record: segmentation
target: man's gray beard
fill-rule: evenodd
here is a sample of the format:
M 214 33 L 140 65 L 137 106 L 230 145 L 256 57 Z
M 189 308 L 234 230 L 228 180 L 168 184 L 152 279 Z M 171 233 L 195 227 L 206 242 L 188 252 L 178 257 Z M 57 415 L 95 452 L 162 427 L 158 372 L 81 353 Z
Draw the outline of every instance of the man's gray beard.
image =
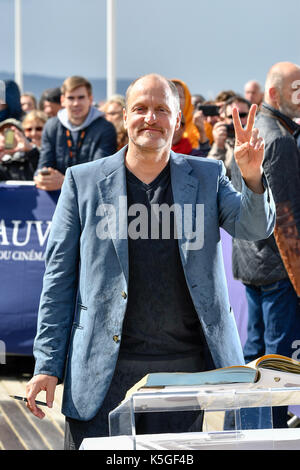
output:
M 295 106 L 291 104 L 286 103 L 279 105 L 279 111 L 286 116 L 293 120 L 295 118 L 300 118 L 300 111 L 297 107 L 297 109 L 295 109 Z

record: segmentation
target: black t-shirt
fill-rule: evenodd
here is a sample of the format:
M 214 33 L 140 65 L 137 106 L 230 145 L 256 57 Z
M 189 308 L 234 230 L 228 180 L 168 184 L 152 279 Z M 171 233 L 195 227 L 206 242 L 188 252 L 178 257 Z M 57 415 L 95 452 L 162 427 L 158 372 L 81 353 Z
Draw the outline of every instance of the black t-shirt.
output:
M 203 335 L 201 325 L 194 307 L 186 282 L 179 253 L 178 242 L 174 235 L 174 214 L 170 210 L 170 237 L 162 233 L 162 216 L 159 225 L 159 237 L 155 240 L 151 234 L 151 205 L 156 204 L 168 204 L 169 207 L 173 205 L 173 197 L 170 176 L 170 168 L 169 163 L 158 176 L 150 184 L 146 184 L 141 181 L 127 169 L 127 196 L 128 210 L 132 210 L 133 204 L 141 204 L 139 212 L 128 217 L 129 280 L 128 305 L 123 326 L 121 346 L 121 352 L 162 358 L 166 357 L 170 358 L 199 355 L 199 368 L 203 358 Z M 142 236 L 136 239 L 139 231 Z M 147 216 L 145 221 L 145 209 L 147 209 Z

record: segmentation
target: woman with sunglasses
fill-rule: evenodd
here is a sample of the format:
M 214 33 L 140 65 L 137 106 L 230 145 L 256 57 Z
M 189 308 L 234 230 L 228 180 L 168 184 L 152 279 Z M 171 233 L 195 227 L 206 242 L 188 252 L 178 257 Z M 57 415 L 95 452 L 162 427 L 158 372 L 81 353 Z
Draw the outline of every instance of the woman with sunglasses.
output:
M 47 115 L 43 112 L 39 110 L 33 110 L 27 114 L 22 123 L 22 127 L 23 127 L 26 138 L 31 141 L 33 145 L 35 145 L 39 149 L 41 146 L 42 134 L 43 128 L 47 120 Z

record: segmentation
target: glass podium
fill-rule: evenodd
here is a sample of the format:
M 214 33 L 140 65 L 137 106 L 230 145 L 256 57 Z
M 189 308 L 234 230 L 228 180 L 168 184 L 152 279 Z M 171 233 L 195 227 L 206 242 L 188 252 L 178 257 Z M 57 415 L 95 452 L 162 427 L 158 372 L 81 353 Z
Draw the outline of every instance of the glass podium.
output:
M 242 388 L 217 390 L 212 387 L 205 389 L 201 387 L 167 387 L 163 389 L 144 389 L 133 394 L 125 400 L 109 414 L 109 424 L 110 436 L 130 436 L 131 449 L 180 449 L 241 448 L 276 449 L 295 448 L 300 449 L 300 429 L 273 429 L 272 408 L 277 406 L 300 405 L 300 387 L 257 389 Z M 202 429 L 198 432 L 139 434 L 137 424 L 140 416 L 146 413 L 167 413 L 171 411 L 178 413 L 185 411 L 198 411 L 203 414 L 203 422 Z

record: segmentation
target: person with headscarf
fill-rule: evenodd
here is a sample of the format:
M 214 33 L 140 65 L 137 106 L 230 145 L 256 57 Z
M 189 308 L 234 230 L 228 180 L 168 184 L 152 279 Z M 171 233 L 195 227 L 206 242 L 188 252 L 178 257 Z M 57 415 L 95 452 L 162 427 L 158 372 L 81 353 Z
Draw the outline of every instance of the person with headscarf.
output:
M 176 148 L 171 147 L 175 152 L 191 154 L 193 150 L 197 152 L 196 155 L 202 156 L 202 155 L 206 156 L 210 148 L 209 143 L 201 117 L 201 111 L 194 112 L 194 107 L 193 107 L 191 94 L 186 84 L 181 79 L 174 79 L 170 80 L 176 85 L 178 91 L 184 126 L 184 131 L 182 135 L 182 142 L 176 142 Z M 186 149 L 190 147 L 190 152 L 182 151 L 183 147 Z
M 200 144 L 207 143 L 208 139 L 204 129 L 196 126 L 194 112 L 194 108 L 192 102 L 191 94 L 186 84 L 181 80 L 176 78 L 171 80 L 176 86 L 179 94 L 181 110 L 184 118 L 185 128 L 184 132 L 183 137 L 188 139 L 193 149 L 198 149 Z

